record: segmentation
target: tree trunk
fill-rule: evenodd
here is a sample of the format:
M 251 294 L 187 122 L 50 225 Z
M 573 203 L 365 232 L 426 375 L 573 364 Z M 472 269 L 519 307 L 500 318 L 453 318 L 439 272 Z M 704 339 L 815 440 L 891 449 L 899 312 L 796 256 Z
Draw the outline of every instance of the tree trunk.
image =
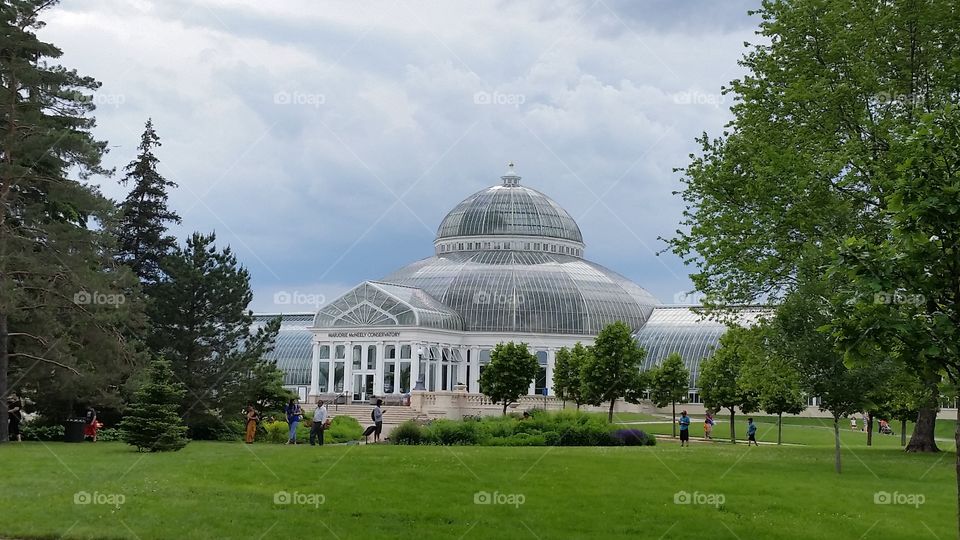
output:
M 777 444 L 780 445 L 782 444 L 782 412 L 778 412 L 778 433 Z
M 867 425 L 865 427 L 867 434 L 867 447 L 872 446 L 872 441 L 873 433 L 872 429 L 874 422 L 874 417 L 871 413 L 868 417 Z
M 733 407 L 728 410 L 730 410 L 730 436 L 732 444 L 736 444 L 735 425 L 735 411 Z
M 616 398 L 610 400 L 610 404 L 608 414 L 608 423 L 612 423 L 613 417 L 614 407 L 616 402 Z
M 906 419 L 901 419 L 901 446 L 906 446 L 906 423 L 907 423 Z
M 675 402 L 672 402 L 672 408 L 673 428 L 672 432 L 673 434 L 673 438 L 677 438 L 677 423 L 675 406 Z
M 0 443 L 7 442 L 9 437 L 8 412 L 7 400 L 8 394 L 8 369 L 9 365 L 8 348 L 8 336 L 7 319 L 5 314 L 0 313 Z
M 938 452 L 940 451 L 936 444 L 934 436 L 935 423 L 937 411 L 935 408 L 926 407 L 920 409 L 914 429 L 909 442 L 905 449 L 908 452 Z
M 508 413 L 506 412 L 507 410 L 508 404 L 505 400 L 503 403 L 502 415 L 504 416 Z
M 834 419 L 835 445 L 835 470 L 837 474 L 841 474 L 841 448 L 840 437 L 839 418 L 835 416 Z

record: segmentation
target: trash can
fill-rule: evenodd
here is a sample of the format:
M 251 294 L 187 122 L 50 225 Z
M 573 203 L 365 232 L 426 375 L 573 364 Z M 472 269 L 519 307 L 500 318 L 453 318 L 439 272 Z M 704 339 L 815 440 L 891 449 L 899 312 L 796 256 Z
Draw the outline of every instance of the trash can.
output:
M 79 443 L 84 441 L 84 429 L 86 425 L 85 419 L 81 418 L 72 418 L 66 420 L 64 425 L 65 429 L 64 441 L 68 443 Z

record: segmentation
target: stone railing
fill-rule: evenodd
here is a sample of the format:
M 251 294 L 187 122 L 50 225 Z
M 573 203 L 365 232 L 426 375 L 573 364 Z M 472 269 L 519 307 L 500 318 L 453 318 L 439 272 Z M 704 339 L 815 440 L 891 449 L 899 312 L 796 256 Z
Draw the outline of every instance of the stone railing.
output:
M 466 416 L 495 415 L 502 413 L 502 405 L 492 401 L 484 395 L 476 393 L 468 393 L 464 390 L 453 391 L 413 391 L 411 395 L 410 408 L 432 418 L 460 419 Z M 527 395 L 519 397 L 518 402 L 509 405 L 508 410 L 516 412 L 537 408 L 551 410 L 558 410 L 575 407 L 572 403 L 566 404 L 556 396 L 546 396 Z M 640 412 L 645 409 L 639 406 L 625 403 L 621 399 L 614 410 L 618 412 Z M 606 412 L 606 406 L 594 407 L 583 406 L 580 410 L 596 412 Z

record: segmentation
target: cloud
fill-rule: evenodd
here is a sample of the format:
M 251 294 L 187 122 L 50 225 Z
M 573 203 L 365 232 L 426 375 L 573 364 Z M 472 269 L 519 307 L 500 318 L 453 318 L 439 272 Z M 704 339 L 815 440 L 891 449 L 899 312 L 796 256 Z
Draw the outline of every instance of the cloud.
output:
M 717 133 L 730 116 L 719 88 L 741 73 L 736 63 L 757 21 L 745 15 L 751 3 L 584 1 L 509 3 L 406 2 L 332 3 L 238 0 L 67 0 L 49 14 L 41 36 L 64 49 L 63 63 L 104 82 L 96 135 L 111 142 L 108 164 L 120 167 L 132 158 L 145 119 L 152 117 L 162 139 L 161 171 L 181 186 L 170 199 L 185 221 L 178 235 L 216 229 L 220 243 L 230 244 L 253 275 L 257 306 L 269 310 L 275 291 L 319 288 L 332 294 L 365 279 L 377 279 L 412 261 L 432 255 L 433 234 L 444 215 L 467 195 L 497 182 L 507 160 L 516 160 L 523 183 L 549 194 L 577 218 L 588 244 L 586 256 L 644 285 L 665 302 L 689 287 L 688 270 L 672 255 L 655 256 L 681 219 L 682 202 L 670 192 L 681 188 L 675 168 L 685 165 L 699 132 Z M 115 179 L 103 179 L 103 191 L 116 199 L 125 195 Z

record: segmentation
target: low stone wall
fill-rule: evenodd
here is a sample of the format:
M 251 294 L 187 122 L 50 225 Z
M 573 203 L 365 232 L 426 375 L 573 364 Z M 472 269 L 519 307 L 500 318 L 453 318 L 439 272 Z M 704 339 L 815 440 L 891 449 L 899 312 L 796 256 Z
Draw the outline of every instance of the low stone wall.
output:
M 502 414 L 502 404 L 493 403 L 485 395 L 454 390 L 429 392 L 423 391 L 412 391 L 410 407 L 432 418 L 460 419 L 466 416 L 489 416 Z M 507 412 L 520 412 L 533 409 L 559 410 L 576 408 L 572 402 L 565 402 L 553 396 L 529 396 L 520 396 L 517 403 L 508 406 Z M 632 412 L 652 412 L 652 407 L 633 404 L 618 399 L 614 409 L 615 413 Z M 580 410 L 607 413 L 609 406 L 590 406 L 584 405 Z

